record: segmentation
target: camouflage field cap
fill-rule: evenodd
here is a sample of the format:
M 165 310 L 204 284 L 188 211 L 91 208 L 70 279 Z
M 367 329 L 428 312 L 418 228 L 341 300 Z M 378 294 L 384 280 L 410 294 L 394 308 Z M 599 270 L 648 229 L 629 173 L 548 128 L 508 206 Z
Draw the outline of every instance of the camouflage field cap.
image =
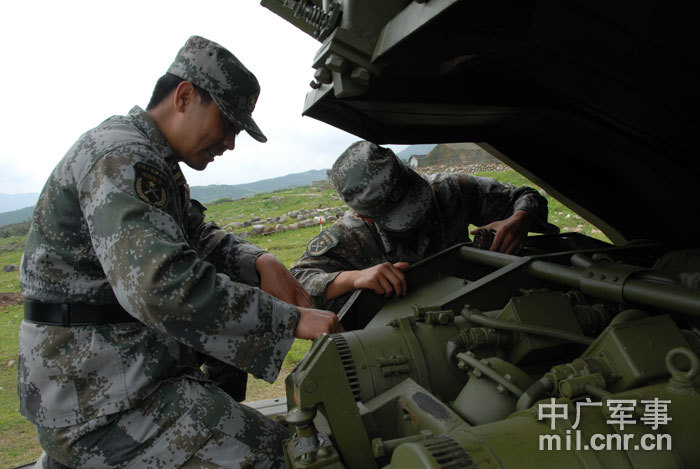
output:
M 359 141 L 349 146 L 335 162 L 331 171 L 331 180 L 338 192 L 348 205 L 359 214 L 372 219 L 379 225 L 391 231 L 405 231 L 416 225 L 430 205 L 432 197 L 432 189 L 426 180 L 409 168 L 390 150 L 366 141 Z
M 178 53 L 168 72 L 192 83 L 208 92 L 225 116 L 232 122 L 248 132 L 255 139 L 261 142 L 267 142 L 266 138 L 252 118 L 252 114 L 260 92 L 260 87 L 256 78 L 233 54 L 219 44 L 199 36 L 191 36 Z

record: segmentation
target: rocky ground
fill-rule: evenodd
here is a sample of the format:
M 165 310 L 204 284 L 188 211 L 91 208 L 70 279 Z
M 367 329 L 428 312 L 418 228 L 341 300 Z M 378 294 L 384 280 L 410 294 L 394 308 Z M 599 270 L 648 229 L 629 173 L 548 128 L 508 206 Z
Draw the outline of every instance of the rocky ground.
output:
M 412 168 L 420 174 L 429 175 L 444 172 L 463 172 L 469 174 L 473 174 L 486 171 L 504 171 L 512 168 L 502 163 L 485 163 L 481 164 L 474 164 L 465 166 L 463 165 L 436 165 L 424 167 Z

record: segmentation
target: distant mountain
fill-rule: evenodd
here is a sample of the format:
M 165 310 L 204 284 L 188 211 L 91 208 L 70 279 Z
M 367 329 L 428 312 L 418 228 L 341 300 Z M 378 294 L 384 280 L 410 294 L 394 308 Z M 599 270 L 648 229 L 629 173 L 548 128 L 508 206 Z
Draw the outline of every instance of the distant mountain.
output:
M 301 173 L 289 174 L 281 177 L 266 179 L 250 183 L 234 185 L 220 185 L 194 186 L 190 188 L 192 198 L 204 203 L 210 202 L 218 199 L 225 198 L 237 199 L 251 196 L 258 193 L 271 192 L 277 190 L 298 187 L 310 186 L 314 181 L 327 180 L 326 169 L 321 170 L 312 170 Z
M 17 210 L 1 213 L 0 214 L 0 226 L 4 226 L 10 224 L 26 221 L 31 219 L 34 207 L 35 206 L 31 206 Z
M 405 149 L 397 153 L 397 155 L 401 160 L 406 161 L 413 155 L 425 155 L 429 153 L 437 144 L 418 144 L 416 145 L 410 145 Z
M 0 193 L 0 213 L 12 211 L 35 205 L 38 199 L 39 195 L 38 193 L 9 194 Z
M 281 177 L 266 179 L 250 183 L 234 185 L 219 185 L 197 186 L 191 187 L 191 197 L 205 203 L 224 198 L 236 199 L 248 197 L 258 193 L 271 192 L 282 189 L 309 186 L 315 181 L 327 180 L 326 169 L 290 174 Z M 0 213 L 0 226 L 30 220 L 33 210 L 33 205 L 28 207 L 22 209 Z M 35 204 L 39 194 L 18 194 L 14 195 L 0 194 L 0 200 L 5 201 L 15 200 L 27 200 L 31 204 Z

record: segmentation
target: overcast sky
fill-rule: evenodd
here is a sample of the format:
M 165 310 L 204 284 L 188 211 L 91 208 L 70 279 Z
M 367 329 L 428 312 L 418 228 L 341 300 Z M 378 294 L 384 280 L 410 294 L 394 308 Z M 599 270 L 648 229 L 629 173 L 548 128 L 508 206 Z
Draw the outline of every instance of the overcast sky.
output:
M 226 46 L 258 77 L 262 91 L 253 116 L 269 140 L 261 145 L 243 132 L 237 141 L 236 149 L 221 156 L 203 172 L 184 170 L 190 185 L 237 184 L 313 169 L 328 168 L 339 154 L 357 137 L 301 114 L 305 95 L 313 76 L 311 64 L 319 43 L 259 4 L 259 0 L 201 0 L 196 2 L 175 0 L 122 0 L 118 2 L 56 0 L 52 1 L 3 1 L 0 10 L 0 38 L 3 46 L 0 80 L 5 96 L 0 116 L 0 194 L 39 192 L 54 166 L 79 136 L 111 115 L 127 113 L 133 105 L 146 106 L 156 80 L 165 72 L 179 49 L 190 35 L 200 35 Z M 397 152 L 406 146 L 394 146 Z

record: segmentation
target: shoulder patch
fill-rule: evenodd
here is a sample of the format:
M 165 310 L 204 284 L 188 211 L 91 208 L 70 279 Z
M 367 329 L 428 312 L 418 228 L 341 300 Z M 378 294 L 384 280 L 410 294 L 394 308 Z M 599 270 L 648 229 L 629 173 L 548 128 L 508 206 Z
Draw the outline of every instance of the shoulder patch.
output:
M 134 165 L 135 176 L 134 179 L 134 189 L 137 196 L 142 200 L 158 208 L 162 208 L 167 202 L 167 193 L 166 189 L 167 183 L 167 176 L 161 171 L 154 167 L 144 163 L 139 162 Z
M 314 257 L 323 255 L 338 244 L 339 240 L 334 234 L 327 230 L 324 230 L 307 244 L 306 255 Z

